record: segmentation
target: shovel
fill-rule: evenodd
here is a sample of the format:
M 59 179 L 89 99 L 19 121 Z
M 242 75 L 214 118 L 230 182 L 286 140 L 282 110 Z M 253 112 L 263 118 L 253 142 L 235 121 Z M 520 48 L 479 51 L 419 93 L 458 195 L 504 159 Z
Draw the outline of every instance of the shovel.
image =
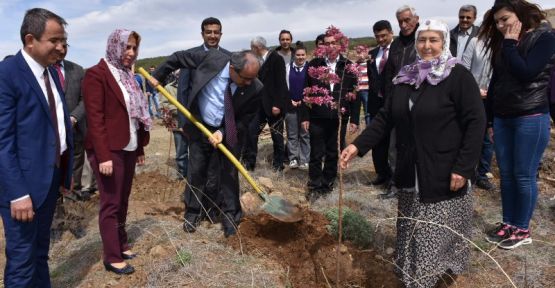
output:
M 262 190 L 256 183 L 243 166 L 231 152 L 221 143 L 216 146 L 233 164 L 254 189 L 259 197 L 263 200 L 264 204 L 262 205 L 261 209 L 277 220 L 284 222 L 299 222 L 302 218 L 302 214 L 299 208 L 288 201 L 279 196 L 274 195 L 270 195 Z M 169 93 L 165 88 L 158 84 L 155 88 L 186 117 L 190 121 L 208 137 L 209 137 L 213 134 Z M 137 71 L 149 81 L 152 77 L 144 68 L 140 67 Z

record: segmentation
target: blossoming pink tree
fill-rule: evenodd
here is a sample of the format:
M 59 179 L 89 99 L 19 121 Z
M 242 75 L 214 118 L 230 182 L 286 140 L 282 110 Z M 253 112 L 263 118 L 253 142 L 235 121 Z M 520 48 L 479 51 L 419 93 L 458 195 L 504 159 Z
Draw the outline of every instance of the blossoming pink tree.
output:
M 336 71 L 332 71 L 329 65 L 323 66 L 309 67 L 308 72 L 309 77 L 317 81 L 309 81 L 315 84 L 304 89 L 303 98 L 303 102 L 312 109 L 315 105 L 320 106 L 327 105 L 332 111 L 337 110 L 339 122 L 337 134 L 338 135 L 337 142 L 338 151 L 340 154 L 342 132 L 341 130 L 343 126 L 341 122 L 346 114 L 346 107 L 361 107 L 348 104 L 357 101 L 355 92 L 356 80 L 360 73 L 360 69 L 357 64 L 347 61 L 343 69 L 339 70 L 336 63 Z M 345 54 L 348 52 L 349 40 L 337 27 L 331 26 L 326 29 L 326 38 L 333 37 L 335 45 L 322 45 L 316 48 L 314 52 L 315 57 L 330 59 L 337 59 L 340 54 Z M 338 245 L 338 260 L 342 237 L 342 225 L 343 185 L 342 172 L 340 169 L 339 172 L 338 230 L 339 234 Z M 338 261 L 336 280 L 339 286 L 340 281 L 340 269 Z M 351 85 L 354 87 L 342 87 L 345 85 Z M 333 91 L 330 91 L 329 87 L 334 87 Z M 343 81 L 347 79 L 348 77 L 349 81 Z

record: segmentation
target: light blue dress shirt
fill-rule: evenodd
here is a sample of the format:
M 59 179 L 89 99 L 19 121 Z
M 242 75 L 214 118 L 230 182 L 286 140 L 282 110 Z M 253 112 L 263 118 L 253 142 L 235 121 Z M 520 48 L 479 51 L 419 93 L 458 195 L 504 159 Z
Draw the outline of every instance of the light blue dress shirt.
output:
M 224 68 L 212 79 L 207 84 L 200 92 L 198 102 L 202 120 L 207 124 L 213 127 L 221 127 L 224 115 L 224 100 L 225 90 L 230 79 L 229 69 L 230 66 L 229 61 Z M 233 83 L 231 83 L 232 94 L 236 90 L 237 86 Z

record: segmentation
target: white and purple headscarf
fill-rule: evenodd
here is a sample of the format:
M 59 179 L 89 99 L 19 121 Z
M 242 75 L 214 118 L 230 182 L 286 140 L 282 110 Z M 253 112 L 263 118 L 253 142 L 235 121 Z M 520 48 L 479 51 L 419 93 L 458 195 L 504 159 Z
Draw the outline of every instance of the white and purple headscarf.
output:
M 415 44 L 415 48 L 417 52 L 417 60 L 413 63 L 402 67 L 398 74 L 393 80 L 394 84 L 404 83 L 405 84 L 414 85 L 417 90 L 425 80 L 432 85 L 436 85 L 448 77 L 452 69 L 458 61 L 455 57 L 452 56 L 449 48 L 450 43 L 449 28 L 445 22 L 438 20 L 426 20 L 423 25 L 419 26 L 416 33 L 416 38 L 421 31 L 437 31 L 443 34 L 443 50 L 440 56 L 432 60 L 423 60 L 419 54 Z
M 131 67 L 124 67 L 122 60 L 126 50 L 129 37 L 134 33 L 137 37 L 137 54 L 140 41 L 140 36 L 134 31 L 123 29 L 117 29 L 111 33 L 108 39 L 105 60 L 118 70 L 121 81 L 129 96 L 129 107 L 126 107 L 131 118 L 135 118 L 144 125 L 146 132 L 150 129 L 152 122 L 148 110 L 148 105 L 146 100 L 136 81 Z

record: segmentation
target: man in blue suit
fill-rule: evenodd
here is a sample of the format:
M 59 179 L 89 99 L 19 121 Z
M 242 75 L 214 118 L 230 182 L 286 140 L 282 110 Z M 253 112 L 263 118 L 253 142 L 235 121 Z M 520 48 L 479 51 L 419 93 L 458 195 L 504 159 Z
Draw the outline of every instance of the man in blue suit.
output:
M 58 75 L 49 71 L 48 66 L 55 63 L 66 45 L 65 20 L 52 12 L 38 7 L 26 12 L 20 31 L 23 48 L 14 56 L 0 63 L 0 213 L 3 221 L 6 243 L 6 264 L 4 276 L 4 287 L 51 287 L 47 262 L 50 238 L 50 230 L 60 186 L 70 188 L 72 160 L 72 143 L 71 124 Z

